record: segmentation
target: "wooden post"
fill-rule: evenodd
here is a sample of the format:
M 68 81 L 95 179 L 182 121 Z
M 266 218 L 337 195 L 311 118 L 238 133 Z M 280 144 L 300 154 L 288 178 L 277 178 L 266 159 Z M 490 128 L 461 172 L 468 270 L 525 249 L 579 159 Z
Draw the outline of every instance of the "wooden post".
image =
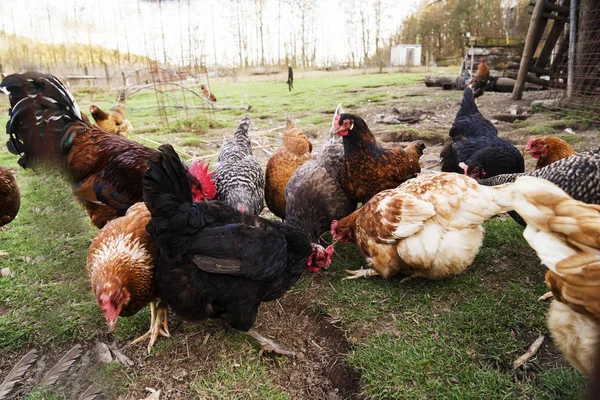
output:
M 567 88 L 567 97 L 569 98 L 572 96 L 574 79 L 575 53 L 576 39 L 576 33 L 577 4 L 577 0 L 571 0 L 570 9 L 570 18 L 569 25 L 570 31 L 568 57 L 568 65 Z
M 529 66 L 538 43 L 535 40 L 537 29 L 541 19 L 545 1 L 536 1 L 526 39 L 517 79 L 515 85 L 512 95 L 512 100 L 521 100 L 526 78 L 529 71 Z

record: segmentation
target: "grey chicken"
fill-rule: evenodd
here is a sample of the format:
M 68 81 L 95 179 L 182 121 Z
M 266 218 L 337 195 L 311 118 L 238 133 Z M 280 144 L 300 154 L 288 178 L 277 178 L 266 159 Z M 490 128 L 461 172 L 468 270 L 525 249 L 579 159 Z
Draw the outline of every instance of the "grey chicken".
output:
M 305 163 L 296 170 L 291 177 L 286 188 L 286 223 L 300 229 L 308 235 L 312 242 L 316 242 L 321 234 L 330 230 L 330 226 L 333 220 L 338 220 L 352 213 L 356 208 L 357 202 L 349 199 L 338 182 L 337 177 L 343 165 L 344 151 L 342 140 L 337 135 L 333 135 L 321 148 L 315 159 Z M 341 104 L 335 114 L 340 114 Z
M 486 179 L 480 180 L 479 183 L 488 186 L 494 186 L 513 182 L 518 178 L 522 176 L 531 176 L 545 179 L 555 184 L 576 200 L 591 204 L 600 204 L 600 148 L 559 160 L 543 168 L 527 173 L 505 174 Z M 525 223 L 516 213 L 511 212 L 511 216 L 524 227 Z
M 249 116 L 245 116 L 241 121 L 239 126 L 232 139 L 223 144 L 214 171 L 213 179 L 217 188 L 216 200 L 219 200 L 240 211 L 250 215 L 259 215 L 264 207 L 264 196 L 265 178 L 263 170 L 253 155 L 251 144 L 248 135 L 248 131 L 250 120 Z

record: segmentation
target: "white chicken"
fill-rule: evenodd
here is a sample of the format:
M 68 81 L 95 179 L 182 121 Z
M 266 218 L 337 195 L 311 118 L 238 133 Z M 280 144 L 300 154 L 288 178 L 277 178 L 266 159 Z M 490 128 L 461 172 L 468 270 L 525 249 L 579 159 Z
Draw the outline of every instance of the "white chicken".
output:
M 416 277 L 437 278 L 460 274 L 470 265 L 481 247 L 484 233 L 482 223 L 496 214 L 512 210 L 512 196 L 509 185 L 490 187 L 480 186 L 473 178 L 453 173 L 439 173 L 419 176 L 404 183 L 397 188 L 383 191 L 373 197 L 364 206 L 347 217 L 332 223 L 332 234 L 334 239 L 342 241 L 354 240 L 370 268 L 347 272 L 351 275 L 348 279 L 380 275 L 385 278 L 401 273 L 410 275 L 407 279 Z

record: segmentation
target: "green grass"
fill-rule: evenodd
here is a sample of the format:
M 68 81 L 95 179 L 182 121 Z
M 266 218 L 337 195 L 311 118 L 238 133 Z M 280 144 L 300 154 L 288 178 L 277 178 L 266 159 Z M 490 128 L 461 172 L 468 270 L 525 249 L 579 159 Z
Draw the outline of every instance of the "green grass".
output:
M 332 267 L 316 290 L 313 275 L 305 275 L 292 290 L 299 295 L 310 294 L 314 300 L 307 313 L 324 312 L 339 320 L 352 346 L 344 360 L 359 372 L 362 393 L 371 399 L 430 398 L 468 399 L 486 397 L 492 398 L 579 399 L 584 391 L 584 379 L 570 367 L 548 361 L 547 349 L 543 348 L 539 360 L 546 368 L 535 374 L 512 372 L 512 363 L 540 333 L 548 335 L 545 319 L 546 304 L 535 301 L 546 290 L 543 282 L 544 268 L 522 237 L 522 228 L 510 220 L 487 221 L 484 245 L 474 264 L 458 277 L 436 281 L 417 279 L 400 284 L 399 279 L 383 280 L 379 278 L 341 282 L 345 268 L 358 269 L 365 262 L 353 245 L 339 245 Z M 0 268 L 8 267 L 15 272 L 15 279 L 0 278 L 0 359 L 22 353 L 33 347 L 48 349 L 61 343 L 98 340 L 107 327 L 91 292 L 85 270 L 87 249 L 96 231 L 90 224 L 81 207 L 73 200 L 69 184 L 58 174 L 47 170 L 25 171 L 17 167 L 16 158 L 1 147 L 0 164 L 15 169 L 22 194 L 22 206 L 18 218 L 0 232 L 0 248 L 12 254 L 0 258 Z M 268 81 L 214 82 L 212 88 L 222 105 L 251 104 L 252 128 L 269 129 L 285 124 L 286 111 L 291 111 L 298 126 L 308 133 L 329 128 L 333 110 L 340 101 L 350 113 L 370 104 L 408 104 L 418 108 L 424 97 L 405 97 L 406 85 L 420 81 L 424 74 L 331 75 L 298 79 L 292 92 L 281 82 Z M 257 348 L 245 336 L 218 331 L 210 340 L 215 349 L 207 371 L 191 376 L 181 397 L 240 399 L 255 398 L 284 399 L 294 397 L 272 376 L 281 373 L 279 364 L 256 359 Z M 174 118 L 167 128 L 152 107 L 156 100 L 155 93 L 141 92 L 129 98 L 130 118 L 134 128 L 131 138 L 151 147 L 168 141 L 187 154 L 214 154 L 224 134 L 229 136 L 247 110 L 231 109 Z M 137 399 L 145 387 L 159 387 L 171 377 L 158 370 L 128 368 L 112 363 L 99 369 L 92 377 L 109 393 Z M 132 317 L 120 319 L 114 338 L 123 345 L 148 329 L 149 312 L 145 310 Z M 187 332 L 173 331 L 173 339 L 161 339 L 143 364 L 172 357 L 188 344 Z M 78 88 L 73 92 L 83 111 L 92 103 L 104 109 L 112 106 L 116 93 L 94 88 Z M 58 391 L 36 391 L 29 394 L 28 399 L 64 399 L 66 395 Z M 555 124 L 523 124 L 519 128 L 542 132 L 559 129 Z M 427 133 L 405 125 L 392 128 L 403 134 L 427 137 Z M 0 97 L 0 126 L 6 122 L 6 97 Z M 459 91 L 446 94 L 452 101 L 460 99 Z M 264 135 L 277 143 L 276 130 Z

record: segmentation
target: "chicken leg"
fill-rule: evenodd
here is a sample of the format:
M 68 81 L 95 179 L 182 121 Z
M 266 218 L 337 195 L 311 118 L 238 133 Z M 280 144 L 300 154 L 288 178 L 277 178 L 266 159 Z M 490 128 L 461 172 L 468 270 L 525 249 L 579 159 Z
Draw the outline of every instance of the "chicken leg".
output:
M 148 332 L 134 340 L 131 344 L 136 344 L 149 338 L 150 338 L 148 345 L 148 353 L 150 353 L 159 335 L 166 337 L 170 337 L 168 322 L 168 312 L 167 307 L 160 303 L 156 306 L 156 301 L 151 301 L 150 304 L 151 317 L 150 328 Z
M 378 272 L 371 268 L 365 269 L 361 266 L 362 267 L 358 270 L 344 270 L 351 276 L 347 276 L 341 280 L 349 280 L 363 278 L 368 278 L 368 277 L 380 275 Z
M 283 349 L 277 344 L 271 340 L 261 335 L 253 330 L 244 333 L 251 337 L 258 341 L 261 346 L 261 349 L 259 353 L 259 358 L 265 352 L 269 353 L 273 352 L 281 355 L 288 356 L 296 356 L 301 358 L 305 356 L 303 353 L 290 350 Z

